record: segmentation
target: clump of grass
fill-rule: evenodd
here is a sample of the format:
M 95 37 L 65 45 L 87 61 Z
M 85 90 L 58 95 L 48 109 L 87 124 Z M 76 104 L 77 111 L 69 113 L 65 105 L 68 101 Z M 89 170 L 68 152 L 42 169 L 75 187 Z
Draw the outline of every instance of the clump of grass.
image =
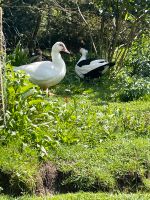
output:
M 1 143 L 0 152 L 0 181 L 1 192 L 4 193 L 8 193 L 13 195 L 16 194 L 20 194 L 26 191 L 31 192 L 32 192 L 35 187 L 35 177 L 37 173 L 38 169 L 38 156 L 36 151 L 32 149 L 28 146 L 22 144 L 22 142 L 18 141 L 14 141 L 4 146 Z
M 71 147 L 67 147 L 63 146 L 54 153 L 50 151 L 51 159 L 53 154 L 53 159 L 58 166 L 60 171 L 63 173 L 63 179 L 60 186 L 60 190 L 67 192 L 72 191 L 77 191 L 81 190 L 86 191 L 114 191 L 119 190 L 128 192 L 142 190 L 149 190 L 148 186 L 145 181 L 149 172 L 150 165 L 149 160 L 150 148 L 148 139 L 144 139 L 133 139 L 132 140 L 124 139 L 111 141 L 106 141 L 99 144 L 99 147 L 93 148 L 89 148 L 85 145 L 75 145 Z

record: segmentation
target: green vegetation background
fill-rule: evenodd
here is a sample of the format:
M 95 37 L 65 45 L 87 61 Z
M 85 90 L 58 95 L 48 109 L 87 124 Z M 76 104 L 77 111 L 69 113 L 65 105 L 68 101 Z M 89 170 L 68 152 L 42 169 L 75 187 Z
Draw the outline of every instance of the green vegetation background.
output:
M 66 194 L 55 196 L 51 199 L 131 199 L 149 199 L 150 183 L 150 144 L 149 140 L 150 128 L 150 95 L 149 38 L 146 30 L 132 43 L 126 56 L 123 60 L 123 67 L 115 67 L 101 78 L 98 80 L 87 82 L 82 81 L 75 75 L 74 68 L 75 64 L 78 60 L 80 55 L 77 53 L 68 58 L 63 55 L 65 61 L 67 66 L 67 73 L 65 79 L 58 85 L 50 89 L 57 95 L 49 98 L 42 94 L 38 87 L 30 83 L 27 76 L 23 72 L 13 73 L 13 66 L 30 62 L 29 53 L 22 47 L 25 46 L 24 37 L 31 34 L 26 32 L 21 41 L 22 45 L 17 44 L 17 38 L 14 45 L 10 37 L 9 44 L 11 48 L 16 46 L 7 57 L 6 76 L 6 93 L 7 97 L 6 118 L 6 127 L 1 122 L 0 137 L 0 190 L 1 194 L 18 195 L 35 194 L 42 166 L 46 163 L 52 163 L 56 168 L 61 177 L 56 188 L 55 187 L 53 193 L 60 193 L 79 192 L 76 194 Z M 128 12 L 129 21 L 135 22 L 134 17 L 138 15 Z M 11 199 L 11 196 L 1 196 L 0 199 Z M 30 199 L 30 196 L 26 196 L 15 199 Z M 117 51 L 123 53 L 125 48 L 123 47 Z M 60 16 L 55 11 L 52 16 Z M 146 28 L 145 20 L 142 25 Z M 135 194 L 129 194 L 132 192 L 138 192 Z M 60 32 L 65 34 L 61 28 Z M 49 199 L 47 196 L 41 198 Z M 65 19 L 61 18 L 63 23 Z M 103 52 L 99 51 L 99 55 Z

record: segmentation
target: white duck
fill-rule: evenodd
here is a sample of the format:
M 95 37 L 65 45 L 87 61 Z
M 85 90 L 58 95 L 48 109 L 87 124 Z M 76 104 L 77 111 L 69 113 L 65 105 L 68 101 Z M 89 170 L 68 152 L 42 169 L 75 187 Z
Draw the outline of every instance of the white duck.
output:
M 80 49 L 81 57 L 77 63 L 75 67 L 75 71 L 76 73 L 79 77 L 84 79 L 85 78 L 97 78 L 101 76 L 111 67 L 115 65 L 115 62 L 109 62 L 104 59 L 87 59 L 88 50 L 87 50 L 83 48 Z
M 52 57 L 52 62 L 50 61 L 44 61 L 36 62 L 24 65 L 17 67 L 14 68 L 15 71 L 22 70 L 26 72 L 30 77 L 30 81 L 33 83 L 38 85 L 41 89 L 49 91 L 48 90 L 48 88 L 57 84 L 63 79 L 66 73 L 66 66 L 64 61 L 61 56 L 60 52 L 62 51 L 68 53 L 70 53 L 67 49 L 64 43 L 60 42 L 56 42 L 52 47 L 51 55 Z

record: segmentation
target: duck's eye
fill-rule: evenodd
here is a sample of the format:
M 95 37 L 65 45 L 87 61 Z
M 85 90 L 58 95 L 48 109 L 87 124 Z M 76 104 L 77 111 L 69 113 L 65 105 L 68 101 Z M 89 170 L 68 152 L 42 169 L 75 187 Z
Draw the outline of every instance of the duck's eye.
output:
M 64 47 L 63 44 L 59 44 L 59 46 Z

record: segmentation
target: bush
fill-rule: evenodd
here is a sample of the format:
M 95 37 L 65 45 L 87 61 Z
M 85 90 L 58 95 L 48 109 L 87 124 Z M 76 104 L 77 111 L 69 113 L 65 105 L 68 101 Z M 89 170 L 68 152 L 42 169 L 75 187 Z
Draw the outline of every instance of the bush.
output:
M 131 76 L 125 72 L 123 72 L 120 76 L 118 80 L 119 85 L 119 89 L 117 94 L 120 100 L 125 102 L 130 101 L 136 100 L 140 98 L 150 94 L 150 78 L 148 77 L 140 77 L 136 75 L 132 76 Z
M 128 55 L 126 59 L 124 64 L 125 66 L 117 76 L 116 81 L 118 85 L 116 95 L 117 98 L 122 101 L 132 101 L 141 98 L 150 94 L 150 57 L 149 40 L 148 36 L 143 34 L 141 37 L 134 42 L 131 49 L 129 50 Z
M 149 44 L 150 46 L 149 38 L 148 36 L 143 34 L 142 37 L 134 42 L 132 47 L 128 54 L 128 56 L 126 60 L 126 66 L 131 68 L 132 72 L 131 71 L 131 75 L 137 75 L 139 77 L 149 77 L 150 75 L 150 53 Z
M 23 49 L 20 42 L 19 42 L 13 52 L 8 55 L 7 58 L 7 62 L 11 64 L 13 66 L 17 66 L 29 63 L 29 53 L 27 49 Z

